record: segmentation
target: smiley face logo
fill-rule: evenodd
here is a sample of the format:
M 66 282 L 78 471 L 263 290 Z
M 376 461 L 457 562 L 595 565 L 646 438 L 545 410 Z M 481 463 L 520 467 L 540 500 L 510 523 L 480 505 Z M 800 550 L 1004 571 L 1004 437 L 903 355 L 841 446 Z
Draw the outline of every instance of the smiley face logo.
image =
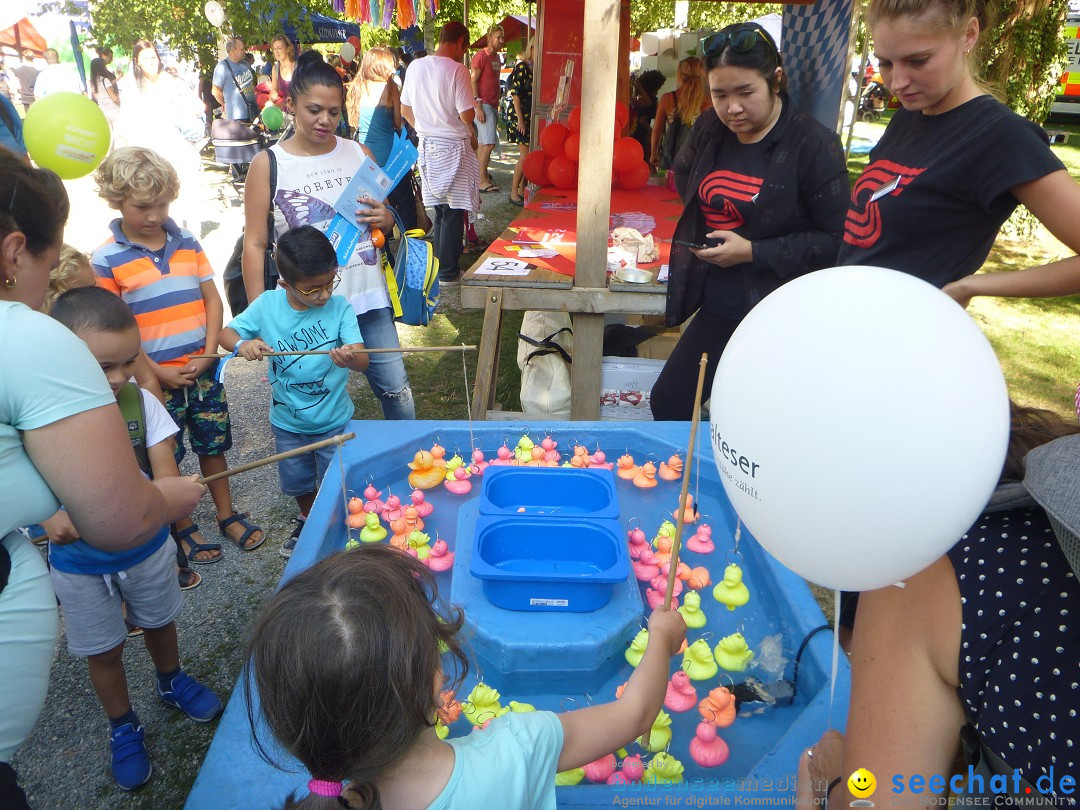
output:
M 860 768 L 851 774 L 848 781 L 848 787 L 851 794 L 858 798 L 863 799 L 871 797 L 876 789 L 876 780 L 873 774 L 868 770 L 864 768 Z

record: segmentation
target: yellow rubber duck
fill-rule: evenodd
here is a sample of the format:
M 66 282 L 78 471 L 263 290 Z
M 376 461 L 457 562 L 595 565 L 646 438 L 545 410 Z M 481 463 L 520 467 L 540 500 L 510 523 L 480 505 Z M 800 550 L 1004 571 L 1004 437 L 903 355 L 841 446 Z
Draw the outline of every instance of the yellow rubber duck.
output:
M 511 700 L 508 704 L 508 707 L 511 712 L 517 713 L 536 712 L 535 706 L 531 704 Z
M 647 735 L 638 738 L 638 744 L 643 748 L 654 753 L 663 751 L 670 745 L 672 737 L 671 718 L 666 711 L 661 710 L 654 721 Z
M 435 726 L 435 731 L 438 739 L 445 740 L 449 734 L 449 729 L 440 719 L 436 719 Z
M 460 455 L 456 454 L 447 461 L 446 461 L 444 469 L 445 473 L 444 478 L 447 481 L 456 481 L 454 471 L 463 465 L 464 461 Z
M 710 679 L 716 675 L 718 671 L 717 662 L 714 658 L 707 642 L 703 639 L 698 639 L 684 651 L 681 667 L 691 679 L 697 681 Z
M 748 588 L 742 581 L 742 570 L 736 563 L 730 563 L 725 570 L 723 580 L 716 585 L 713 591 L 714 598 L 722 604 L 726 605 L 729 611 L 734 611 L 736 607 L 743 606 L 749 601 L 750 595 Z
M 378 543 L 387 537 L 387 530 L 382 526 L 377 513 L 366 513 L 365 524 L 364 528 L 360 530 L 359 536 L 361 541 L 365 543 Z
M 409 484 L 415 489 L 427 490 L 438 486 L 444 479 L 444 467 L 434 466 L 434 459 L 430 452 L 421 450 L 416 453 L 413 461 L 407 465 L 413 471 L 408 474 Z
M 674 523 L 669 520 L 665 520 L 658 529 L 656 535 L 652 540 L 654 547 L 659 547 L 660 538 L 673 539 L 676 533 L 676 528 Z
M 350 537 L 346 543 L 345 547 L 346 551 L 360 547 L 361 543 L 354 538 Z
M 754 657 L 754 652 L 750 649 L 741 633 L 737 632 L 721 639 L 714 650 L 715 662 L 728 671 L 735 672 L 743 672 Z
M 666 752 L 661 751 L 647 764 L 643 778 L 643 783 L 677 783 L 683 781 L 684 767 L 680 761 Z
M 414 530 L 408 536 L 407 540 L 409 549 L 416 554 L 417 558 L 422 561 L 427 559 L 431 553 L 430 540 L 430 536 L 422 531 Z
M 472 690 L 466 700 L 462 702 L 462 712 L 468 721 L 475 726 L 482 726 L 485 721 L 499 715 L 501 708 L 500 702 L 501 695 L 497 690 L 483 683 L 477 683 Z
M 685 594 L 683 605 L 678 608 L 678 612 L 682 615 L 685 623 L 688 628 L 695 629 L 699 629 L 705 626 L 706 622 L 706 617 L 700 606 L 701 596 L 696 592 L 692 591 Z
M 555 786 L 571 786 L 579 784 L 584 778 L 585 772 L 583 767 L 579 767 L 562 772 L 557 772 L 555 778 Z
M 535 444 L 528 435 L 523 435 L 515 448 L 514 455 L 519 464 L 523 465 L 533 460 L 532 451 Z
M 625 658 L 631 666 L 636 668 L 640 663 L 641 659 L 648 644 L 649 634 L 647 629 L 642 629 L 635 637 L 628 648 L 625 652 Z

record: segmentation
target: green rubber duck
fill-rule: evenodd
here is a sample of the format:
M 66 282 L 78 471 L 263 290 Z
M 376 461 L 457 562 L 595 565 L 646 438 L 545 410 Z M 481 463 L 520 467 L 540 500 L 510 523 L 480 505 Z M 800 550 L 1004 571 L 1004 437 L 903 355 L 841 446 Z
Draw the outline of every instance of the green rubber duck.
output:
M 661 752 L 668 748 L 672 740 L 671 717 L 667 712 L 661 710 L 654 721 L 647 735 L 638 738 L 638 744 L 643 748 L 654 753 Z
M 647 629 L 642 629 L 631 642 L 629 647 L 625 652 L 625 658 L 631 666 L 636 668 L 640 663 L 642 657 L 648 644 L 649 634 Z
M 497 690 L 483 683 L 478 683 L 471 691 L 466 701 L 462 702 L 462 711 L 468 721 L 475 726 L 482 726 L 484 722 L 499 715 L 501 708 L 500 702 L 501 695 Z
M 518 713 L 536 712 L 535 706 L 531 704 L 511 700 L 508 704 L 508 708 L 513 712 Z
M 708 644 L 704 639 L 698 639 L 684 651 L 681 667 L 691 679 L 696 681 L 707 680 L 715 676 L 718 671 L 717 663 L 714 659 Z
M 557 787 L 564 786 L 571 786 L 579 784 L 584 778 L 585 772 L 583 767 L 579 767 L 562 772 L 557 772 L 555 778 L 555 784 Z
M 725 570 L 723 580 L 716 585 L 713 591 L 714 598 L 722 604 L 726 605 L 729 611 L 734 611 L 736 607 L 743 606 L 749 601 L 750 595 L 748 588 L 742 581 L 743 574 L 741 569 L 736 563 L 730 563 Z
M 676 531 L 676 527 L 671 521 L 665 520 L 661 525 L 652 541 L 653 547 L 658 547 L 658 542 L 661 537 L 665 537 L 670 539 L 674 538 Z
M 435 731 L 438 739 L 445 740 L 449 734 L 449 728 L 441 720 L 437 718 L 435 724 Z
M 533 460 L 532 455 L 532 450 L 535 444 L 528 435 L 523 435 L 519 441 L 514 451 L 515 458 L 521 463 L 524 464 Z
M 666 752 L 661 751 L 647 764 L 643 778 L 643 783 L 677 783 L 683 781 L 684 767 L 680 761 Z
M 346 543 L 345 547 L 346 551 L 360 547 L 361 543 L 351 536 Z
M 416 552 L 417 558 L 422 561 L 426 559 L 430 556 L 430 536 L 426 533 L 414 529 L 408 536 L 407 540 L 410 549 Z
M 370 512 L 366 514 L 364 528 L 360 530 L 360 539 L 365 543 L 375 543 L 380 542 L 385 539 L 388 533 L 381 523 L 377 512 Z
M 678 608 L 678 611 L 682 616 L 687 627 L 693 629 L 699 629 L 705 626 L 706 622 L 706 617 L 700 606 L 701 600 L 700 594 L 695 591 L 689 591 L 684 595 L 683 605 Z
M 741 633 L 737 632 L 721 639 L 714 650 L 715 662 L 728 671 L 737 672 L 744 671 L 754 657 L 754 653 L 748 646 L 744 637 Z
M 454 473 L 455 470 L 463 465 L 464 461 L 460 455 L 456 454 L 448 460 L 445 468 L 446 472 L 444 480 L 452 482 L 456 480 Z

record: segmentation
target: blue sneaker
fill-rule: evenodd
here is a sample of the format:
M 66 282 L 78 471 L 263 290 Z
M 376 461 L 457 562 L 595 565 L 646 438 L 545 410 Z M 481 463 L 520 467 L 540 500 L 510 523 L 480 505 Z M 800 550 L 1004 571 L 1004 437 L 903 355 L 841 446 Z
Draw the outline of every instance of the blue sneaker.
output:
M 163 692 L 159 683 L 157 687 L 158 695 L 168 704 L 183 711 L 189 717 L 198 722 L 209 722 L 222 712 L 223 706 L 219 698 L 210 690 L 198 682 L 182 670 L 171 682 L 170 689 Z
M 147 782 L 151 778 L 152 770 L 144 740 L 144 730 L 141 723 L 137 728 L 130 723 L 126 723 L 113 730 L 110 736 L 110 745 L 112 757 L 112 773 L 119 787 L 126 791 L 134 790 Z

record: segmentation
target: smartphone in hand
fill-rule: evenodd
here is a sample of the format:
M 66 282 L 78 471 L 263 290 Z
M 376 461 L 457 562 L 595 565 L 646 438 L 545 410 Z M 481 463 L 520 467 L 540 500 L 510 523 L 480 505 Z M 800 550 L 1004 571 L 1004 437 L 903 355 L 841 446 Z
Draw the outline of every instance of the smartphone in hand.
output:
M 714 248 L 718 246 L 719 242 L 707 243 L 701 243 L 701 244 L 689 242 L 681 240 L 673 240 L 672 245 L 682 245 L 689 248 L 698 250 Z

